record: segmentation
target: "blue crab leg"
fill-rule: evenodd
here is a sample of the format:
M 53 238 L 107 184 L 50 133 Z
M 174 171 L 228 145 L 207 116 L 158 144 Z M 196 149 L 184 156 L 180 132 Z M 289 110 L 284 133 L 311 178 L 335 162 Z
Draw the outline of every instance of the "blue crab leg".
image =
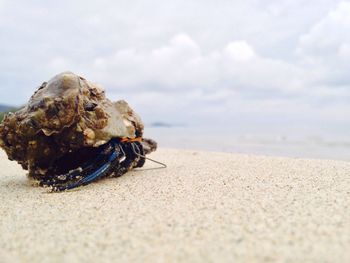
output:
M 116 139 L 112 139 L 109 143 L 104 146 L 95 159 L 68 173 L 64 175 L 59 175 L 43 183 L 43 185 L 50 186 L 52 187 L 52 191 L 62 191 L 71 189 L 91 183 L 91 182 L 108 175 L 114 173 L 114 176 L 119 176 L 136 167 L 142 167 L 145 161 L 145 158 L 142 145 L 138 142 L 133 142 L 121 143 Z
M 41 186 L 50 186 L 64 184 L 72 180 L 74 180 L 78 179 L 82 177 L 86 177 L 86 175 L 91 173 L 95 168 L 96 167 L 101 165 L 101 163 L 105 163 L 107 160 L 106 156 L 107 158 L 114 150 L 115 152 L 115 148 L 108 144 L 108 146 L 101 149 L 98 153 L 96 158 L 92 160 L 88 161 L 82 165 L 80 167 L 70 171 L 66 174 L 62 175 L 55 175 L 55 176 L 48 179 L 43 179 L 40 183 Z
M 72 183 L 67 183 L 63 184 L 57 183 L 51 184 L 53 191 L 62 191 L 72 189 L 84 185 L 88 184 L 97 179 L 109 174 L 115 168 L 119 165 L 120 152 L 116 149 L 118 144 L 113 140 L 108 144 L 112 147 L 112 151 L 109 150 L 107 154 L 108 155 L 104 154 L 104 158 L 96 158 L 100 161 L 95 161 L 79 173 L 83 178 L 79 180 Z
M 84 185 L 88 184 L 97 179 L 106 175 L 111 172 L 111 169 L 115 168 L 115 166 L 119 164 L 119 159 L 118 161 L 119 154 L 117 151 L 113 151 L 109 154 L 108 158 L 105 163 L 101 165 L 94 170 L 86 176 L 79 180 L 79 181 L 65 185 L 53 185 L 53 191 L 62 191 L 71 189 Z

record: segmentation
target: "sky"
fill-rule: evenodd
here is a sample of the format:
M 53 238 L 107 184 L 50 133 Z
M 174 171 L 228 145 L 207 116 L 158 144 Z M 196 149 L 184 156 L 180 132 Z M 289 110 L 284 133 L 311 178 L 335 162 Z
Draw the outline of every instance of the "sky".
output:
M 0 104 L 23 105 L 39 85 L 60 72 L 69 70 L 101 85 L 106 91 L 107 96 L 113 100 L 126 99 L 146 122 L 161 121 L 186 125 L 213 126 L 220 128 L 242 126 L 257 128 L 262 127 L 274 127 L 289 130 L 306 128 L 315 131 L 333 127 L 344 132 L 350 129 L 350 1 L 322 0 L 251 0 L 241 1 L 231 0 L 211 1 L 207 0 L 195 1 L 188 0 L 168 1 L 161 0 L 147 1 L 65 1 L 18 1 L 0 0 Z

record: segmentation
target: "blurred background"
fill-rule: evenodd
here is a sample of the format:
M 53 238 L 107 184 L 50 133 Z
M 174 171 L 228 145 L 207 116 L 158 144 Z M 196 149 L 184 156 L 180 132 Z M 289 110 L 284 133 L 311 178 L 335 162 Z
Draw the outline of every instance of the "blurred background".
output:
M 161 147 L 170 147 L 300 157 L 350 160 L 350 73 L 350 1 L 322 0 L 247 0 L 193 1 L 189 0 L 167 1 L 81 1 L 18 1 L 0 0 L 0 111 L 5 111 L 25 104 L 36 88 L 43 82 L 60 72 L 69 70 L 101 85 L 106 91 L 107 96 L 113 100 L 124 99 L 140 114 L 146 126 L 145 134 L 159 141 Z

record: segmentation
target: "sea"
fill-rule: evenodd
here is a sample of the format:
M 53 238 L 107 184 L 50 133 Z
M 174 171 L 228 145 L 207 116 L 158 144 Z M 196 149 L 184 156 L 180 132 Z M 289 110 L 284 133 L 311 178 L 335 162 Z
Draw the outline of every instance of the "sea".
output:
M 291 128 L 282 131 L 277 129 L 266 129 L 262 130 L 257 128 L 251 127 L 240 129 L 232 127 L 223 129 L 224 128 L 202 126 L 192 127 L 188 126 L 154 125 L 146 125 L 144 136 L 155 139 L 158 143 L 159 147 L 222 152 L 238 153 L 258 155 L 281 156 L 297 158 L 318 159 L 326 159 L 350 161 L 350 138 L 349 133 L 340 129 L 331 130 L 333 129 L 312 130 L 297 128 Z

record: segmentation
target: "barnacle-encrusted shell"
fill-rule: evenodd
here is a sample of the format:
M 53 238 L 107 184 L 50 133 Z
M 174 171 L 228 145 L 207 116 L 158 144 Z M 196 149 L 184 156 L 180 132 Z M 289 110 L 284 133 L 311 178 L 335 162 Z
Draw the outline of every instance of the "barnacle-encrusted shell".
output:
M 120 137 L 136 138 L 143 135 L 143 124 L 138 116 L 125 101 L 112 102 L 106 98 L 103 90 L 98 86 L 71 72 L 64 72 L 43 83 L 30 99 L 25 107 L 14 113 L 9 113 L 0 125 L 0 145 L 6 152 L 11 160 L 16 160 L 22 165 L 24 169 L 28 169 L 30 175 L 37 174 L 44 174 L 46 169 L 56 160 L 67 153 L 75 151 L 84 147 L 95 147 L 107 143 L 111 138 Z

